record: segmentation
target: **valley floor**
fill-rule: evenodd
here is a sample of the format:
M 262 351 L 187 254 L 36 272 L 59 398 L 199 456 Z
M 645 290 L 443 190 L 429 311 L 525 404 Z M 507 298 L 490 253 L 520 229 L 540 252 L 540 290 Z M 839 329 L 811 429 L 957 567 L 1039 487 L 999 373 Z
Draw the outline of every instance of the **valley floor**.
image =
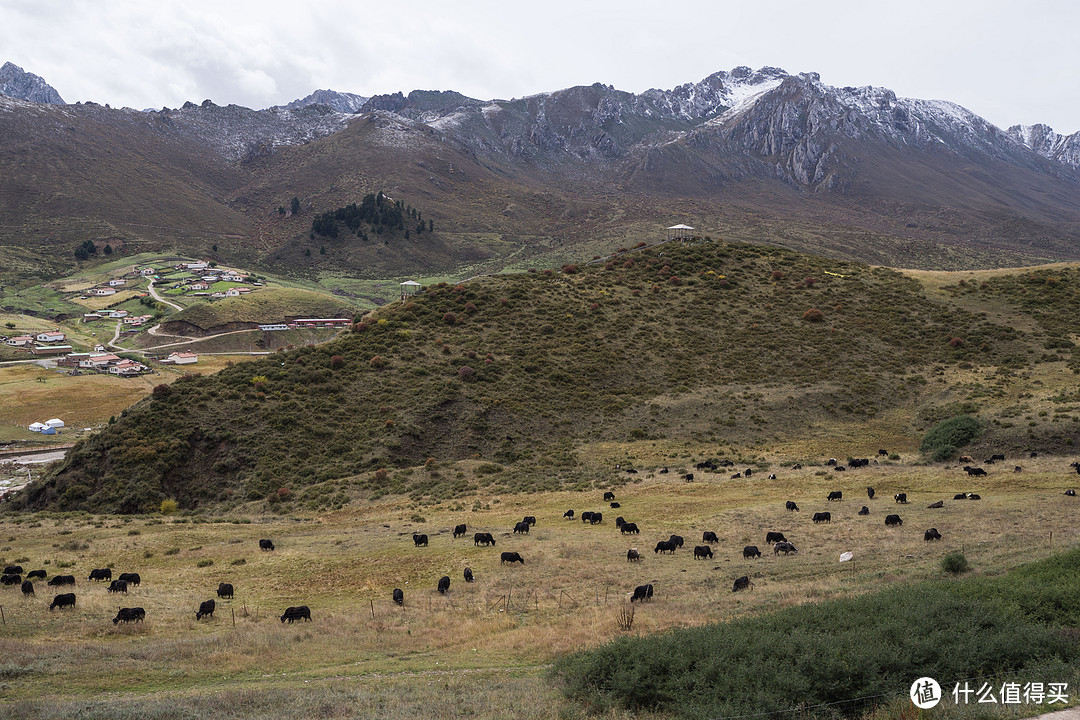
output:
M 50 611 L 47 605 L 58 589 L 36 582 L 36 597 L 22 598 L 17 585 L 0 590 L 5 621 L 0 646 L 4 705 L 20 717 L 105 717 L 107 708 L 127 708 L 116 717 L 440 717 L 466 713 L 481 717 L 577 717 L 582 710 L 562 698 L 546 672 L 553 658 L 618 637 L 617 616 L 637 584 L 654 584 L 653 601 L 634 605 L 633 635 L 718 621 L 939 576 L 942 556 L 961 550 L 978 573 L 994 574 L 1080 543 L 1074 498 L 1062 494 L 1077 478 L 1064 457 L 1025 459 L 1022 473 L 993 469 L 988 477 L 971 479 L 956 466 L 890 463 L 839 473 L 821 465 L 794 471 L 776 467 L 777 480 L 695 471 L 695 482 L 684 482 L 676 466 L 668 473 L 642 472 L 631 485 L 614 488 L 619 509 L 600 499 L 605 488 L 526 495 L 488 494 L 428 506 L 398 498 L 352 505 L 324 515 L 239 516 L 224 518 L 47 514 L 2 517 L 0 562 L 76 576 L 77 608 Z M 84 580 L 92 568 L 141 573 L 142 583 L 125 596 L 110 595 L 103 584 Z M 234 600 L 219 599 L 214 617 L 196 621 L 195 610 L 214 595 L 219 581 L 235 585 Z M 775 556 L 764 542 L 766 531 L 781 531 L 798 547 L 798 554 Z M 146 608 L 146 622 L 127 625 L 110 623 L 118 606 Z M 277 616 L 295 604 L 311 607 L 312 622 L 282 623 Z M 704 530 L 717 532 L 713 559 L 693 559 Z M 651 552 L 656 541 L 681 534 L 686 544 L 672 556 Z M 569 508 L 604 512 L 599 526 L 562 518 Z M 642 527 L 641 536 L 623 536 L 614 525 L 620 515 Z M 471 535 L 478 530 L 494 534 L 495 548 L 475 547 Z M 732 581 L 745 574 L 755 583 L 752 592 L 731 593 Z M 511 532 L 525 514 L 538 519 L 528 536 Z M 524 565 L 500 563 L 501 551 L 520 552 Z M 441 596 L 434 587 L 443 574 L 451 578 L 450 592 Z M 761 559 L 743 559 L 744 545 L 760 546 Z M 887 529 L 883 517 L 900 513 L 904 525 Z M 812 514 L 829 510 L 832 523 L 812 523 Z M 961 491 L 978 492 L 982 500 L 951 500 Z M 938 528 L 942 541 L 924 542 L 923 531 Z M 405 590 L 403 608 L 390 599 L 394 587 Z M 273 538 L 275 551 L 259 551 L 258 539 Z M 642 562 L 626 562 L 629 547 L 641 550 Z M 428 534 L 427 547 L 414 546 L 413 532 Z M 454 539 L 452 529 L 466 522 L 467 536 Z M 476 583 L 462 581 L 464 567 L 474 570 Z M 841 503 L 825 500 L 835 489 L 844 492 Z M 895 492 L 907 492 L 908 505 L 893 502 Z M 785 500 L 797 501 L 799 513 L 784 510 Z M 855 559 L 840 564 L 840 553 L 851 551 Z

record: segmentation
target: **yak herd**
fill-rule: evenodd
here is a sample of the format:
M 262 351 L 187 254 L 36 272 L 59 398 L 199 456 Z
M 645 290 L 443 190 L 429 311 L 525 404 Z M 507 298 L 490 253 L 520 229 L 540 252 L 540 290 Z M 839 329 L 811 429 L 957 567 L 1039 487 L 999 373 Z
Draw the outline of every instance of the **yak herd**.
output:
M 111 568 L 95 568 L 89 574 L 87 582 L 108 582 L 107 593 L 125 593 L 141 584 L 139 573 L 121 573 L 114 581 Z M 22 580 L 23 568 L 17 565 L 4 567 L 0 582 L 4 586 L 19 585 L 25 597 L 34 596 L 34 579 L 46 580 L 46 570 L 32 570 Z M 774 556 L 798 554 L 798 548 L 780 531 L 767 531 L 764 540 L 765 547 L 772 549 Z M 693 547 L 693 559 L 712 560 L 715 556 L 713 545 L 720 543 L 716 532 L 707 530 L 702 533 L 702 544 Z M 684 537 L 674 534 L 657 542 L 654 548 L 654 555 L 673 555 L 684 546 Z M 146 615 L 144 608 L 121 608 L 112 620 L 113 624 L 142 622 Z M 571 509 L 563 513 L 563 518 L 593 525 L 603 525 L 602 512 L 587 511 L 577 514 Z M 312 619 L 309 606 L 287 607 L 280 619 L 282 623 Z M 514 524 L 507 536 L 527 535 L 538 519 L 530 514 Z M 67 592 L 55 595 L 49 609 L 62 609 L 76 606 L 76 593 Z M 655 581 L 634 588 L 630 602 L 652 600 Z M 496 537 L 490 532 L 474 532 L 473 537 L 475 547 L 496 547 Z M 195 614 L 196 621 L 214 615 L 216 600 L 209 599 L 201 602 Z M 614 523 L 622 535 L 641 533 L 638 525 L 619 516 Z M 500 564 L 525 564 L 525 559 L 518 551 L 501 551 Z M 46 581 L 52 587 L 76 584 L 74 575 L 57 575 Z M 745 575 L 734 579 L 732 592 L 753 589 L 754 583 Z M 217 590 L 218 599 L 233 599 L 233 584 L 221 582 Z M 743 559 L 751 560 L 762 557 L 757 545 L 746 545 L 742 551 Z M 811 516 L 813 524 L 832 523 L 831 511 L 818 511 Z M 883 523 L 893 529 L 904 524 L 899 514 L 889 513 Z M 413 533 L 414 548 L 429 547 L 428 534 Z M 970 492 L 959 492 L 952 497 L 956 501 L 981 500 L 981 495 Z M 436 588 L 441 595 L 449 592 L 451 579 L 444 575 L 438 580 Z M 924 530 L 924 541 L 929 542 L 943 539 L 936 527 Z M 843 490 L 834 490 L 824 497 L 825 502 L 843 502 Z M 636 547 L 626 551 L 627 562 L 640 562 L 643 556 Z M 620 508 L 613 491 L 605 491 L 602 498 L 613 508 Z M 969 477 L 986 475 L 985 470 L 968 465 L 963 468 Z M 404 591 L 394 587 L 392 597 L 394 604 L 404 605 Z M 465 537 L 468 530 L 465 523 L 453 527 L 453 538 Z M 262 551 L 272 551 L 276 548 L 270 539 L 259 539 L 258 544 Z M 906 505 L 908 500 L 906 492 L 897 492 L 892 498 L 897 505 Z M 847 467 L 856 468 L 869 464 L 869 459 L 849 459 Z M 716 471 L 722 463 L 700 463 L 695 469 Z M 466 583 L 474 582 L 475 576 L 472 568 L 464 567 L 463 576 Z M 799 506 L 789 499 L 785 504 L 786 512 L 799 512 Z M 838 471 L 844 468 L 834 459 L 825 463 Z M 871 510 L 864 504 L 856 515 L 868 516 Z M 867 496 L 872 502 L 876 494 L 873 487 L 866 487 Z M 995 455 L 985 463 L 1004 460 L 1004 455 Z M 945 502 L 940 500 L 927 507 L 942 508 Z M 1064 495 L 1075 496 L 1075 490 L 1069 489 Z M 1080 474 L 1080 463 L 1071 465 Z M 972 462 L 966 455 L 961 462 Z M 748 470 L 740 476 L 750 476 Z M 1021 471 L 1018 465 L 1013 472 Z
M 88 575 L 87 582 L 108 582 L 107 593 L 128 593 L 129 589 L 139 587 L 143 581 L 139 573 L 122 573 L 114 580 L 111 568 L 94 568 Z M 33 581 L 37 579 L 45 580 L 48 574 L 44 569 L 34 570 L 26 574 L 26 580 L 22 580 L 23 566 L 10 565 L 4 568 L 0 581 L 4 585 L 20 585 L 24 597 L 36 596 Z M 121 623 L 137 623 L 145 620 L 146 612 L 142 607 L 127 608 L 121 607 L 112 621 L 114 625 Z M 288 607 L 280 619 L 282 623 L 302 619 L 311 621 L 310 612 L 308 606 Z M 56 594 L 48 610 L 76 607 L 77 596 L 74 592 Z M 216 605 L 214 598 L 201 602 L 194 618 L 200 620 L 205 617 L 213 617 Z M 75 585 L 75 575 L 57 575 L 46 581 L 49 586 Z M 234 589 L 231 583 L 220 582 L 217 591 L 217 597 L 224 599 L 233 599 Z M 259 549 L 270 551 L 275 549 L 270 539 L 259 539 Z M 466 568 L 467 578 L 471 577 L 471 572 Z

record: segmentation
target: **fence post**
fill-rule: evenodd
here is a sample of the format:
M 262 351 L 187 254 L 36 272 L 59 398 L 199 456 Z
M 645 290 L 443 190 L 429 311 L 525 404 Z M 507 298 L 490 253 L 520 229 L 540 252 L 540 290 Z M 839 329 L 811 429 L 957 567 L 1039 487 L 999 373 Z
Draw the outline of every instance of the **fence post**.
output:
M 375 619 L 375 615 L 373 607 L 373 600 L 369 599 L 370 609 L 371 607 L 371 613 L 372 619 Z

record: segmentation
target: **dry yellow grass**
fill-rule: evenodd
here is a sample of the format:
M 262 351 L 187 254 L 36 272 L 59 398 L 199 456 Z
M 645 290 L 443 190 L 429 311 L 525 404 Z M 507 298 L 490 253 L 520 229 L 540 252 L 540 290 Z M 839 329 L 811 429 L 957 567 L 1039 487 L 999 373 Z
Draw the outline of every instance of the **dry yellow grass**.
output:
M 55 701 L 121 691 L 148 698 L 165 689 L 213 693 L 224 684 L 255 689 L 356 677 L 375 687 L 405 681 L 401 673 L 479 672 L 483 682 L 494 682 L 491 668 L 516 668 L 532 678 L 557 655 L 596 645 L 619 635 L 616 614 L 637 584 L 654 583 L 655 599 L 637 608 L 632 634 L 716 621 L 940 575 L 937 562 L 948 552 L 962 549 L 978 572 L 994 573 L 1080 542 L 1073 502 L 1061 494 L 1073 479 L 1064 457 L 1021 460 L 1022 473 L 998 465 L 976 483 L 955 466 L 882 465 L 840 473 L 820 466 L 793 471 L 774 466 L 778 480 L 696 472 L 697 481 L 643 472 L 636 483 L 615 490 L 621 508 L 610 509 L 597 490 L 519 495 L 484 494 L 464 501 L 422 506 L 406 501 L 357 502 L 336 513 L 255 519 L 250 524 L 198 523 L 90 516 L 6 518 L 0 526 L 0 561 L 77 575 L 78 608 L 48 612 L 53 589 L 39 583 L 37 599 L 24 600 L 14 588 L 0 590 L 7 625 L 0 649 L 8 661 L 6 696 L 29 699 L 48 686 Z M 103 585 L 84 581 L 91 567 L 142 573 L 143 585 L 124 598 L 108 595 Z M 219 602 L 215 618 L 196 623 L 193 613 L 223 580 L 235 584 L 235 600 Z M 767 530 L 781 530 L 799 549 L 797 556 L 775 556 L 763 541 Z M 145 607 L 147 622 L 126 627 L 110 623 L 118 605 Z M 694 561 L 692 551 L 706 529 L 720 536 L 713 560 Z M 283 625 L 277 618 L 287 605 L 310 605 L 313 622 Z M 673 556 L 655 555 L 653 545 L 673 533 L 684 535 L 686 545 Z M 601 526 L 561 518 L 567 508 L 604 512 Z M 613 523 L 619 514 L 643 528 L 640 537 L 622 536 Z M 745 573 L 756 583 L 753 592 L 731 593 L 732 580 Z M 509 532 L 525 514 L 539 519 L 527 537 Z M 525 565 L 502 565 L 498 556 L 503 549 L 521 552 Z M 492 531 L 496 548 L 474 547 L 474 531 Z M 750 543 L 763 549 L 761 559 L 743 560 L 741 549 Z M 833 512 L 832 524 L 813 525 L 811 515 L 824 509 Z M 885 528 L 883 516 L 896 511 L 905 520 L 901 528 Z M 936 526 L 945 539 L 926 544 L 922 531 Z M 447 597 L 434 590 L 444 573 L 453 581 Z M 952 501 L 959 491 L 979 492 L 982 501 Z M 413 531 L 428 533 L 429 547 L 413 547 Z M 256 541 L 272 537 L 278 550 L 261 553 Z M 394 586 L 406 591 L 403 609 L 390 600 Z M 643 551 L 640 564 L 625 561 L 630 546 Z M 452 538 L 455 523 L 469 525 L 466 538 Z M 474 569 L 476 584 L 461 580 L 464 566 Z M 907 491 L 910 504 L 896 505 L 891 495 Z M 845 492 L 841 503 L 825 501 L 832 489 Z M 786 512 L 786 499 L 796 500 L 802 512 Z M 839 553 L 851 550 L 855 561 L 839 564 Z M 877 499 L 866 500 L 865 485 L 876 487 Z M 864 518 L 855 514 L 864 503 L 872 512 Z M 925 507 L 944 499 L 942 510 Z

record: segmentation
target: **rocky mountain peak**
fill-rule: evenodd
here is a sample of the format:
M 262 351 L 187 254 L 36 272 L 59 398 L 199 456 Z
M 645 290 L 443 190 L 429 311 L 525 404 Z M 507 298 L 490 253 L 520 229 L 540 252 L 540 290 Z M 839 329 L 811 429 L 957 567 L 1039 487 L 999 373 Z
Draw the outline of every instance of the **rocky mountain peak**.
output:
M 365 97 L 351 93 L 319 89 L 304 98 L 292 101 L 283 107 L 288 110 L 295 110 L 316 104 L 326 105 L 341 113 L 356 113 L 370 99 Z
M 35 74 L 26 72 L 20 67 L 6 61 L 0 69 L 0 94 L 10 97 L 31 102 L 50 104 L 66 104 L 59 93 L 42 78 Z

